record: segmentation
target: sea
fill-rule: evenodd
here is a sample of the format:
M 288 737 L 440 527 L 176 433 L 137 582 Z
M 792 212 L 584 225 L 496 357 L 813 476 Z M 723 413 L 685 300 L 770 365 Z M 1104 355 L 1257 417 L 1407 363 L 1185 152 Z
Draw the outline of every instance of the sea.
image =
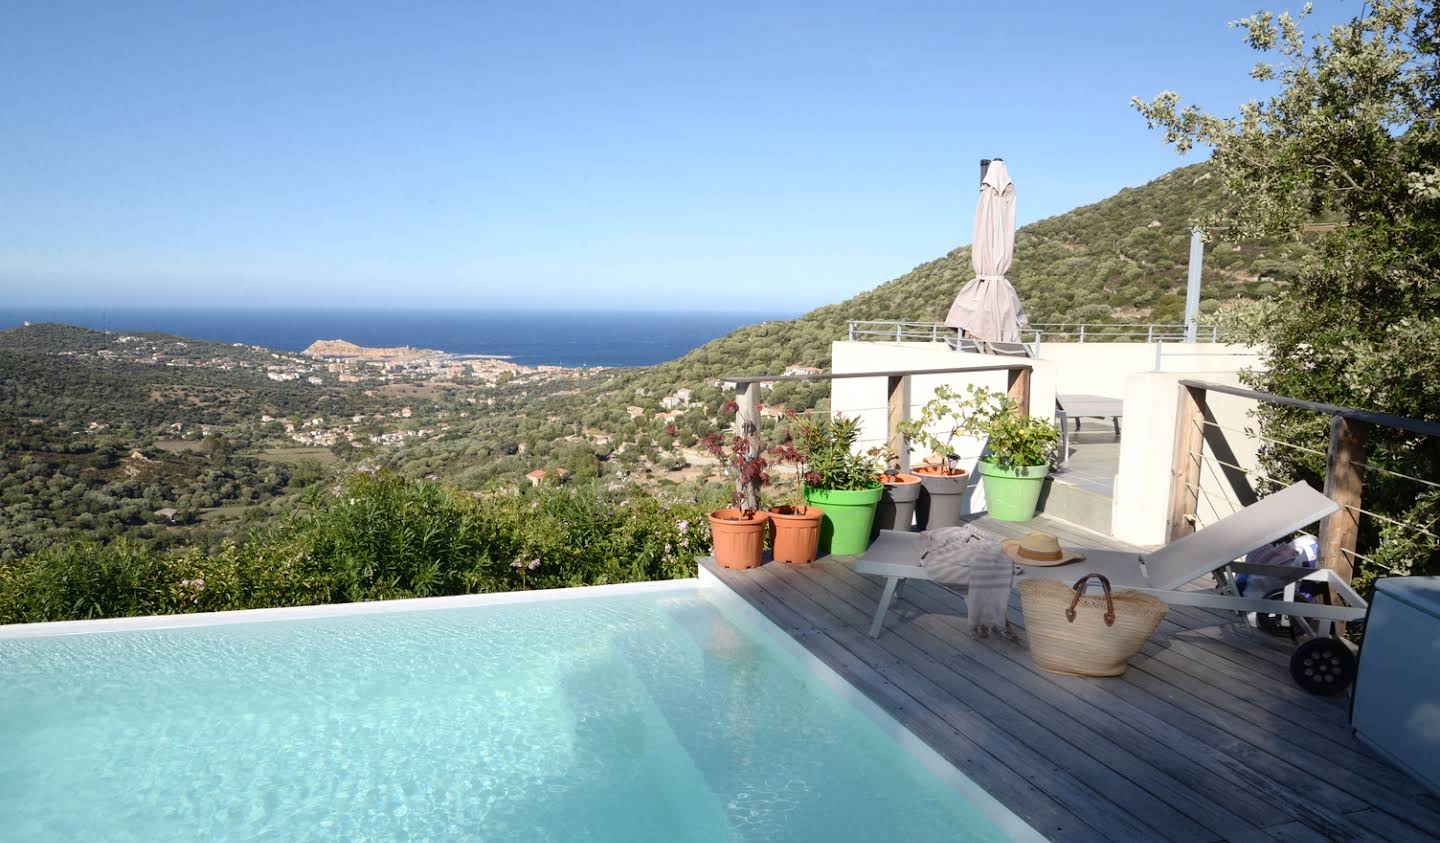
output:
M 680 311 L 607 311 L 431 309 L 263 309 L 0 307 L 0 330 L 16 327 L 24 323 L 55 322 L 103 330 L 128 332 L 153 331 L 206 340 L 243 343 L 299 352 L 318 339 L 342 339 L 364 346 L 411 346 L 461 354 L 503 356 L 522 365 L 636 367 L 672 360 L 739 327 L 769 320 L 793 318 L 790 312 Z

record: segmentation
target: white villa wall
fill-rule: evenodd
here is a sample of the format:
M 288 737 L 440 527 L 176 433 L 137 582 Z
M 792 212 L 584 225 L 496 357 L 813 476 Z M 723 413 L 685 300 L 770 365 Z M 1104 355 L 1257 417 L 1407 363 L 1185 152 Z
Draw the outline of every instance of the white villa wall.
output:
M 1032 366 L 1029 413 L 1045 418 L 1053 417 L 1056 385 L 1054 364 L 1044 360 L 1027 360 L 956 351 L 934 343 L 886 344 L 856 341 L 832 342 L 832 372 L 837 373 L 873 372 L 970 367 L 980 368 L 1010 362 L 1029 362 Z M 834 379 L 831 383 L 831 411 L 860 418 L 862 431 L 861 448 L 881 446 L 886 442 L 887 394 L 887 377 Z M 1005 392 L 1008 384 L 1007 372 L 1002 371 L 912 376 L 910 417 L 917 417 L 925 404 L 933 398 L 936 387 L 943 384 L 960 391 L 970 384 Z M 966 439 L 956 443 L 962 467 L 972 473 L 983 447 L 983 441 Z M 972 482 L 969 494 L 970 512 L 984 509 L 983 490 L 978 482 Z M 930 456 L 927 448 L 914 447 L 911 454 L 912 465 Z
M 1033 360 L 1030 413 L 1035 416 L 1051 418 L 1057 393 L 1117 396 L 1124 400 L 1123 434 L 1112 502 L 1112 534 L 1120 540 L 1141 545 L 1157 545 L 1165 538 L 1179 380 L 1188 379 L 1238 385 L 1238 371 L 1259 362 L 1254 350 L 1245 346 L 1207 343 L 1163 343 L 1160 372 L 1155 372 L 1155 344 L 1140 343 L 1042 343 L 1039 360 Z M 991 366 L 1013 358 L 957 352 L 937 343 L 889 343 L 843 341 L 832 343 L 832 371 L 842 373 Z M 831 410 L 861 418 L 863 448 L 882 446 L 886 438 L 886 377 L 832 380 Z M 972 384 L 1004 391 L 1008 381 L 1004 371 L 912 377 L 910 414 L 915 418 L 942 382 L 958 390 Z M 1209 523 L 1243 505 L 1221 467 L 1207 459 L 1203 466 L 1199 512 L 1201 523 Z M 1251 401 L 1212 393 L 1208 402 L 1219 424 L 1239 431 L 1250 425 Z M 1235 464 L 1256 471 L 1259 441 L 1232 431 L 1210 431 L 1210 435 L 1223 437 L 1234 456 Z M 984 442 L 968 439 L 957 443 L 963 467 L 972 474 Z M 983 489 L 972 482 L 970 512 L 984 509 Z M 929 456 L 927 449 L 912 449 L 912 465 Z
M 1113 537 L 1136 545 L 1156 545 L 1164 543 L 1174 456 L 1175 430 L 1181 380 L 1188 379 L 1230 385 L 1240 385 L 1235 369 L 1181 373 L 1133 373 L 1126 378 L 1123 396 L 1125 413 L 1118 471 L 1115 478 L 1112 517 Z M 1210 392 L 1206 399 L 1215 423 L 1231 430 L 1208 429 L 1207 437 L 1220 437 L 1234 454 L 1227 461 L 1251 471 L 1258 469 L 1258 440 L 1236 432 L 1251 426 L 1249 414 L 1255 403 L 1246 399 Z M 1243 505 L 1220 466 L 1208 458 L 1202 462 L 1198 516 L 1202 526 L 1236 510 Z M 1215 455 L 1208 443 L 1203 450 L 1207 458 Z
M 1156 371 L 1156 343 L 1080 343 L 1042 342 L 1039 347 L 1040 358 L 1055 363 L 1060 394 L 1084 394 L 1123 397 L 1130 374 Z M 1166 343 L 1160 344 L 1160 372 L 1236 371 L 1256 363 L 1254 349 L 1241 345 L 1206 343 Z

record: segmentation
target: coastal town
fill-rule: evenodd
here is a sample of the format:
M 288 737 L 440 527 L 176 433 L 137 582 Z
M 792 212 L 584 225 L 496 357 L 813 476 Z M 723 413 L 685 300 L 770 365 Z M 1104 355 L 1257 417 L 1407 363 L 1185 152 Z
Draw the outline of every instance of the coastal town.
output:
M 437 350 L 409 347 L 365 347 L 343 340 L 318 340 L 299 353 L 240 343 L 219 344 L 200 341 L 185 341 L 161 334 L 97 334 L 102 339 L 84 348 L 71 348 L 58 352 L 61 356 L 109 362 L 206 369 L 218 371 L 260 371 L 271 381 L 302 383 L 317 386 L 340 383 L 380 385 L 399 382 L 450 381 L 494 385 L 519 380 L 535 383 L 581 378 L 603 368 L 518 364 L 504 355 L 456 354 Z

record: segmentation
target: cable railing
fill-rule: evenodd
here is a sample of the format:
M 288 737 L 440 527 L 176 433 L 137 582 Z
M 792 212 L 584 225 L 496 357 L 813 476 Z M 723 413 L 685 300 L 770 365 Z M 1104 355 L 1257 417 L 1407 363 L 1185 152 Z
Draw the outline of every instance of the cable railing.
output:
M 1021 330 L 1021 341 L 1026 343 L 1057 342 L 1184 342 L 1186 338 L 1186 325 L 1182 323 L 1031 323 Z M 910 342 L 946 342 L 954 346 L 955 342 L 967 337 L 963 330 L 937 322 L 882 320 L 851 320 L 846 323 L 848 340 L 901 343 Z M 1213 343 L 1221 341 L 1219 325 L 1197 325 L 1196 341 Z
M 1431 439 L 1440 437 L 1440 423 L 1275 395 L 1228 385 L 1181 380 L 1166 539 L 1171 541 L 1239 510 L 1258 497 L 1287 485 L 1258 467 L 1244 465 L 1225 436 L 1226 432 L 1325 462 L 1324 491 L 1340 508 L 1320 522 L 1317 531 L 1297 530 L 1316 539 L 1319 564 L 1332 570 L 1348 584 L 1361 561 L 1387 573 L 1401 573 L 1358 547 L 1365 518 L 1377 523 L 1371 525 L 1440 543 L 1440 515 L 1418 521 L 1379 511 L 1381 507 L 1364 499 L 1364 476 L 1370 472 L 1426 490 L 1440 490 L 1440 482 L 1377 465 L 1367 460 L 1367 439 L 1373 428 L 1388 428 Z M 1329 437 L 1324 449 L 1287 441 L 1249 429 L 1218 422 L 1208 400 L 1211 392 L 1330 416 Z

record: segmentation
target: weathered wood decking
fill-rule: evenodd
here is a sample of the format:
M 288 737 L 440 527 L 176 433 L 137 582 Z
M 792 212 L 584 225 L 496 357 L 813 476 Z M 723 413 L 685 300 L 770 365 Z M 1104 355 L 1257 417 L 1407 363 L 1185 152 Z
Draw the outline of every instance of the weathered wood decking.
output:
M 1440 840 L 1440 799 L 1360 746 L 1348 728 L 1347 700 L 1313 697 L 1294 686 L 1288 675 L 1288 647 L 1222 613 L 1176 606 L 1123 677 L 1089 680 L 1038 671 L 1022 646 L 1006 641 L 971 639 L 965 631 L 965 602 L 955 591 L 930 583 L 909 581 L 897 598 L 878 640 L 865 635 L 880 593 L 879 581 L 856 574 L 847 561 L 823 560 L 811 565 L 769 564 L 747 571 L 721 569 L 704 560 L 709 570 L 1037 830 L 1054 840 L 1199 841 L 1226 840 Z M 1068 544 L 1121 546 L 1054 521 L 1042 525 Z M 984 519 L 978 523 L 997 534 L 1014 534 L 1017 527 Z M 1011 619 L 1024 635 L 1018 595 L 1012 598 Z

